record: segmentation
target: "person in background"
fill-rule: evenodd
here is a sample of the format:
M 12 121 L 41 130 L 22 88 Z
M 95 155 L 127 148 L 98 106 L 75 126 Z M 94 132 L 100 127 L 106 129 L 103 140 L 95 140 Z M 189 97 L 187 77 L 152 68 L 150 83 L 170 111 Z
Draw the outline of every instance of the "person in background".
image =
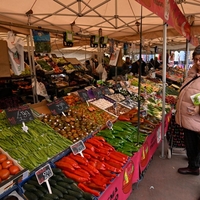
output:
M 200 159 L 200 105 L 194 106 L 190 96 L 200 93 L 200 45 L 195 48 L 193 53 L 192 56 L 194 63 L 192 67 L 188 72 L 188 74 L 181 88 L 180 89 L 179 95 L 176 106 L 176 116 L 175 114 L 176 123 L 180 125 L 180 126 L 184 128 L 184 138 L 186 151 L 188 159 L 188 166 L 184 168 L 179 168 L 178 171 L 181 174 L 186 174 L 199 175 Z
M 135 74 L 139 74 L 139 69 L 141 64 L 141 75 L 143 76 L 147 75 L 146 74 L 145 70 L 146 64 L 143 60 L 142 58 L 140 59 L 139 59 L 135 62 L 132 64 L 132 68 L 131 72 L 135 75 Z
M 92 76 L 92 65 L 91 67 L 90 62 L 91 61 L 87 60 L 85 61 L 85 65 L 87 69 L 87 74 L 91 76 Z
M 126 57 L 126 59 L 123 65 L 122 64 L 123 73 L 122 71 L 123 75 L 130 73 L 132 68 L 130 57 Z
M 158 61 L 158 57 L 155 57 L 153 62 L 154 66 L 155 69 L 159 69 L 160 65 L 160 63 Z

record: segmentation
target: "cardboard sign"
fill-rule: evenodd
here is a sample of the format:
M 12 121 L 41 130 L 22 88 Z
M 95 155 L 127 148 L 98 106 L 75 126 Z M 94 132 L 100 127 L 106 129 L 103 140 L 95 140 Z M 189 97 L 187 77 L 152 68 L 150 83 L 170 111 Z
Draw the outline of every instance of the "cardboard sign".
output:
M 19 106 L 21 107 L 14 108 L 10 108 L 5 110 L 7 117 L 7 118 L 11 125 L 14 125 L 24 123 L 29 121 L 34 120 L 33 114 L 32 113 L 29 107 L 30 106 Z
M 102 91 L 98 88 L 95 88 L 94 90 L 93 88 L 93 92 L 96 99 L 104 98 L 103 97 Z
M 109 119 L 106 123 L 107 127 L 112 130 L 113 130 L 113 124 Z
M 35 172 L 36 177 L 38 181 L 38 182 L 40 185 L 46 181 L 52 176 L 53 176 L 53 173 L 51 168 L 49 164 L 46 165 L 38 170 L 38 171 Z
M 84 157 L 82 153 L 82 151 L 86 149 L 86 148 L 82 140 L 80 140 L 69 147 L 71 148 L 71 149 L 74 155 L 77 155 L 78 153 L 81 154 L 82 157 Z
M 79 90 L 78 93 L 82 100 L 85 101 L 89 100 L 89 97 L 86 90 Z
M 53 115 L 61 114 L 62 113 L 68 109 L 69 107 L 65 100 L 62 98 L 60 98 L 53 101 L 54 102 L 47 103 L 47 105 Z

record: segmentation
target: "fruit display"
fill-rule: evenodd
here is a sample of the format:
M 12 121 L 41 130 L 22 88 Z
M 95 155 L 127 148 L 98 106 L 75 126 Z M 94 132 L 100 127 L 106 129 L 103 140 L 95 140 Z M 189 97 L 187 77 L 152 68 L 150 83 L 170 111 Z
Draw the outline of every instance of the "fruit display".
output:
M 56 167 L 61 169 L 64 174 L 69 178 L 73 179 L 82 190 L 91 194 L 97 197 L 101 195 L 99 194 L 104 191 L 106 188 L 116 176 L 118 174 L 123 170 L 123 165 L 128 161 L 128 156 L 115 150 L 112 146 L 107 143 L 103 137 L 95 136 L 86 141 L 85 144 L 86 149 L 82 151 L 84 157 L 79 155 L 75 155 L 71 153 L 55 163 Z
M 93 195 L 90 194 L 80 189 L 72 179 L 66 177 L 60 168 L 52 168 L 53 173 L 54 175 L 49 179 L 50 187 L 51 185 L 52 194 L 50 194 L 46 185 L 46 183 L 42 183 L 40 186 L 37 180 L 36 176 L 32 176 L 24 185 L 22 185 L 24 192 L 25 197 L 29 200 L 43 200 L 60 199 L 73 200 L 82 199 L 89 200 L 93 200 Z
M 113 124 L 113 125 L 112 129 L 105 129 L 100 131 L 97 135 L 98 136 L 104 137 L 106 141 L 107 142 L 111 145 L 118 151 L 129 156 L 132 156 L 134 152 L 137 152 L 145 140 L 147 135 L 145 134 L 139 134 L 139 141 L 138 138 L 138 134 L 137 136 L 138 130 L 137 128 L 133 126 L 131 122 L 117 121 Z
M 26 132 L 22 130 L 22 125 L 20 124 L 14 126 L 10 126 L 6 118 L 5 113 L 0 113 L 0 128 L 1 126 L 0 144 L 1 148 L 9 154 L 12 158 L 16 160 L 19 165 L 29 170 L 32 170 L 47 161 L 51 158 L 64 150 L 69 147 L 72 143 L 71 141 L 55 132 L 51 127 L 46 125 L 39 120 L 35 119 L 26 123 L 27 128 L 28 126 L 28 131 Z
M 3 182 L 3 181 L 8 179 L 14 175 L 18 174 L 22 169 L 21 166 L 18 165 L 12 158 L 1 150 L 0 157 L 0 183 Z
M 80 97 L 78 95 L 71 93 L 72 94 L 68 94 L 68 95 L 63 97 L 63 98 L 66 102 L 67 104 L 71 106 L 76 104 L 77 103 L 81 101 Z
M 119 103 L 116 103 L 116 104 L 109 107 L 104 110 L 106 110 L 111 113 L 117 116 L 120 116 L 118 115 L 126 113 L 131 110 L 130 109 L 130 108 L 127 107 Z
M 117 102 L 121 102 L 121 101 L 125 100 L 125 98 L 122 94 L 118 93 L 114 93 L 116 94 L 106 95 L 107 96 Z

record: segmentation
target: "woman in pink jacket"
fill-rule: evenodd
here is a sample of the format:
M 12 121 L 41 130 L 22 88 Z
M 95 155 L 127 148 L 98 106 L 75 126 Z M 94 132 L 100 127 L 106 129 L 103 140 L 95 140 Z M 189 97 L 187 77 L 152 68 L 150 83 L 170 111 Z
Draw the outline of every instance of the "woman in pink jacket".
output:
M 180 125 L 180 126 L 184 128 L 184 131 L 185 145 L 188 158 L 188 167 L 178 169 L 178 172 L 182 174 L 186 174 L 199 175 L 200 159 L 200 105 L 196 106 L 195 107 L 191 99 L 191 96 L 195 94 L 200 93 L 200 45 L 195 48 L 195 49 L 192 56 L 193 56 L 194 64 L 190 70 L 188 71 L 188 75 L 181 88 L 180 91 L 176 107 L 176 123 Z

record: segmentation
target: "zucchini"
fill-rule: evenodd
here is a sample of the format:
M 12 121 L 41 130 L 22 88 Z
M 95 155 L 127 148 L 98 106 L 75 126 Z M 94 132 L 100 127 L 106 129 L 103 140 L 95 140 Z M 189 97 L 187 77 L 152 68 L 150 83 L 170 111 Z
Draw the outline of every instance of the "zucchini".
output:
M 79 199 L 75 197 L 67 194 L 65 194 L 64 197 L 66 200 L 77 200 Z
M 68 190 L 65 188 L 59 185 L 57 185 L 53 187 L 55 188 L 64 194 L 68 194 Z
M 50 185 L 52 186 L 56 186 L 57 185 L 56 180 L 50 178 L 49 181 Z
M 72 183 L 71 185 L 65 182 L 61 182 L 63 181 L 59 182 L 58 181 L 57 185 L 61 186 L 66 189 L 71 189 L 71 187 Z
M 74 180 L 70 179 L 71 178 L 64 177 L 62 181 L 63 181 L 70 184 L 75 183 Z
M 39 190 L 45 194 L 48 194 L 49 193 L 46 187 L 47 186 L 38 188 L 38 190 Z
M 64 197 L 63 196 L 63 193 L 57 189 L 53 187 L 52 188 L 52 193 L 56 195 L 60 198 Z
M 25 183 L 23 187 L 24 189 L 25 190 L 31 192 L 36 192 L 37 190 L 37 188 L 33 185 L 26 183 L 26 185 Z
M 41 185 L 39 185 L 38 181 L 32 180 L 31 179 L 27 181 L 27 183 L 36 187 L 41 187 Z
M 91 194 L 87 192 L 85 192 L 84 191 L 83 196 L 86 200 L 93 200 L 94 198 L 95 197 Z
M 57 175 L 58 174 L 62 173 L 62 170 L 58 168 L 52 168 L 52 172 Z
M 63 179 L 63 177 L 59 175 L 53 175 L 51 178 L 57 181 L 62 181 Z
M 60 198 L 55 194 L 48 194 L 50 193 L 47 194 L 43 197 L 48 198 L 54 200 L 56 200 Z
M 73 196 L 79 199 L 79 198 L 84 197 L 82 196 L 84 195 L 79 192 L 74 191 L 69 189 L 68 191 L 69 195 Z
M 25 191 L 24 194 L 27 198 L 29 200 L 39 200 L 39 199 L 33 192 Z
M 39 199 L 43 198 L 45 194 L 40 190 L 39 189 L 34 193 L 38 198 Z
M 83 191 L 77 186 L 74 184 L 69 185 L 71 186 L 71 190 L 75 191 L 76 192 L 81 193 L 83 196 Z

